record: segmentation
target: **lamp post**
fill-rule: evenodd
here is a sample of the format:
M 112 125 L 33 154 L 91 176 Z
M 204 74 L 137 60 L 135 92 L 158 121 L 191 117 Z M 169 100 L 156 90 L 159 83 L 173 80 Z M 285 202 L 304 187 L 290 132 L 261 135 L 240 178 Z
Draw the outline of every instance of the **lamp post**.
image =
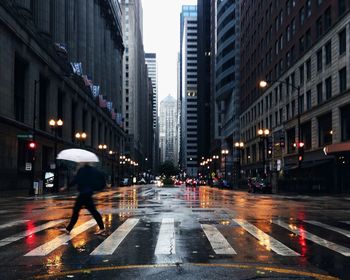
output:
M 237 169 L 238 177 L 238 181 L 241 177 L 241 153 L 244 148 L 244 143 L 242 142 L 235 142 L 235 147 L 238 151 L 238 164 Z
M 119 162 L 121 170 L 121 180 L 124 176 L 124 171 L 125 159 L 126 159 L 125 155 L 121 155 L 119 158 L 120 161 Z
M 269 129 L 260 129 L 258 130 L 258 134 L 260 137 L 260 141 L 262 148 L 262 152 L 263 168 L 263 172 L 265 176 L 267 172 L 266 170 L 266 166 L 265 149 L 265 142 L 267 139 L 270 133 Z
M 111 159 L 112 163 L 111 161 L 112 167 L 112 178 L 111 183 L 113 187 L 115 183 L 115 179 L 114 166 L 115 153 L 116 154 L 114 151 L 110 150 L 109 150 L 108 154 L 110 155 Z
M 276 82 L 284 84 L 293 88 L 297 90 L 297 105 L 298 103 L 297 112 L 297 123 L 298 137 L 297 141 L 295 141 L 297 147 L 298 159 L 298 168 L 300 168 L 301 163 L 303 160 L 304 143 L 301 140 L 301 123 L 300 118 L 301 114 L 300 97 L 300 86 L 296 86 L 293 84 L 283 81 L 279 80 L 275 81 L 265 81 L 263 80 L 259 82 L 259 86 L 262 88 L 266 88 L 269 84 Z
M 104 154 L 107 149 L 108 148 L 106 144 L 100 144 L 99 143 L 98 148 L 100 151 L 101 152 L 102 164 L 101 164 L 103 168 L 104 157 Z
M 224 160 L 224 176 L 225 180 L 227 180 L 227 176 L 226 173 L 227 175 L 226 168 L 226 160 L 228 153 L 229 155 L 229 151 L 228 149 L 224 149 L 222 150 L 221 151 L 222 156 L 223 154 Z
M 53 192 L 57 192 L 58 190 L 58 182 L 59 184 L 58 176 L 57 157 L 57 143 L 58 145 L 57 134 L 59 128 L 60 130 L 63 125 L 63 121 L 61 119 L 55 120 L 56 119 L 51 119 L 49 120 L 49 124 L 50 126 L 52 131 L 54 131 L 54 163 L 55 167 L 54 172 L 54 179 Z
M 87 134 L 84 132 L 78 132 L 75 134 L 75 138 L 78 143 L 79 141 L 79 145 L 81 148 L 84 144 L 87 137 Z

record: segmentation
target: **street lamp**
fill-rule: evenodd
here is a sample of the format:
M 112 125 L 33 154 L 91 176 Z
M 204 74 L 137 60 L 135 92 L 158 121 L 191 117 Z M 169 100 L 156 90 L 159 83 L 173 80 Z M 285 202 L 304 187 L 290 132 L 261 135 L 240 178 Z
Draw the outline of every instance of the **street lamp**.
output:
M 228 149 L 225 149 L 221 150 L 221 152 L 222 156 L 223 154 L 224 160 L 224 176 L 225 180 L 227 179 L 226 170 L 226 160 L 228 153 L 229 155 L 229 151 Z
M 244 143 L 242 142 L 235 142 L 235 147 L 238 151 L 238 167 L 237 165 L 238 173 L 238 179 L 240 179 L 241 175 L 241 153 L 244 148 Z
M 53 191 L 56 192 L 58 191 L 58 182 L 59 184 L 58 177 L 57 158 L 57 135 L 58 129 L 60 129 L 63 125 L 63 121 L 60 119 L 56 120 L 54 119 L 50 119 L 49 122 L 49 126 L 50 126 L 52 131 L 54 131 L 54 162 L 55 166 L 54 173 L 54 180 Z
M 262 147 L 262 151 L 263 169 L 264 175 L 266 175 L 266 167 L 265 150 L 265 142 L 268 138 L 270 133 L 269 129 L 260 129 L 258 130 L 258 134 L 260 137 L 260 143 Z
M 301 163 L 303 159 L 303 154 L 304 150 L 303 149 L 304 144 L 303 146 L 301 139 L 301 123 L 300 116 L 301 118 L 300 93 L 300 86 L 295 86 L 294 84 L 279 80 L 275 81 L 265 81 L 263 80 L 259 82 L 259 86 L 262 88 L 266 88 L 269 84 L 277 82 L 280 83 L 285 84 L 297 90 L 297 102 L 298 106 L 297 115 L 297 122 L 298 138 L 296 142 L 297 149 L 298 155 L 298 168 L 300 168 Z
M 100 144 L 99 143 L 98 148 L 101 152 L 102 163 L 102 167 L 103 167 L 104 155 L 104 153 L 107 149 L 108 148 L 106 144 Z
M 83 144 L 84 144 L 87 137 L 87 134 L 84 132 L 78 132 L 75 134 L 75 138 L 77 142 L 78 141 L 80 146 L 81 148 Z

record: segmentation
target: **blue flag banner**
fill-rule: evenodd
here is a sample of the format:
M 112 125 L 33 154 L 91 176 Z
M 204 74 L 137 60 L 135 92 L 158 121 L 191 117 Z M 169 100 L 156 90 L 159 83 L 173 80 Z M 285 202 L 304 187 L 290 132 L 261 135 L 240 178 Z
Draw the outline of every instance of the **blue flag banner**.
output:
M 98 97 L 100 92 L 100 86 L 98 85 L 92 85 L 90 86 L 92 94 L 94 98 Z
M 71 62 L 70 65 L 71 63 L 72 70 L 74 74 L 81 76 L 83 73 L 82 67 L 82 63 L 80 62 Z

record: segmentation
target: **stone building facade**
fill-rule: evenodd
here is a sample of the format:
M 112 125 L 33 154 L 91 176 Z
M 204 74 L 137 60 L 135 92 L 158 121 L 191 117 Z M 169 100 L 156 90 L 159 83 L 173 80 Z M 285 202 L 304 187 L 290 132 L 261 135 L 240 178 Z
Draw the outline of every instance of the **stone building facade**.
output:
M 265 59 L 262 55 L 262 62 L 256 58 L 253 63 L 257 68 L 251 73 L 256 73 L 254 82 L 248 72 L 249 60 L 242 64 L 244 77 L 242 91 L 243 96 L 241 118 L 241 138 L 246 145 L 242 153 L 242 162 L 244 171 L 247 176 L 257 176 L 264 168 L 267 173 L 277 173 L 284 181 L 285 185 L 279 185 L 280 188 L 292 189 L 296 191 L 315 191 L 348 192 L 350 179 L 346 170 L 349 166 L 349 125 L 350 115 L 349 74 L 350 48 L 349 25 L 350 15 L 348 2 L 342 1 L 301 1 L 296 4 L 292 1 L 287 1 L 286 6 L 278 6 L 273 13 L 277 16 L 281 35 L 274 34 L 277 44 L 273 39 L 269 44 L 276 46 L 273 50 L 275 54 L 270 59 L 268 48 Z M 266 90 L 259 89 L 259 79 L 271 81 Z M 263 138 L 258 135 L 258 129 L 269 129 L 269 136 Z M 295 146 L 302 142 L 304 154 L 301 158 Z M 293 177 L 298 179 L 298 183 L 291 186 L 287 181 Z M 251 49 L 245 42 L 243 47 L 247 53 Z M 291 15 L 284 20 L 280 19 L 281 15 Z M 246 24 L 254 19 L 248 15 Z M 261 67 L 270 61 L 272 64 L 265 67 Z M 243 30 L 246 35 L 253 33 Z M 247 12 L 250 5 L 247 1 Z M 271 25 L 277 24 L 274 20 Z M 255 89 L 249 90 L 255 85 Z
M 57 150 L 82 145 L 86 148 L 99 153 L 98 144 L 106 144 L 115 156 L 123 153 L 125 142 L 125 133 L 120 123 L 115 120 L 115 115 L 122 116 L 122 59 L 124 48 L 122 38 L 120 6 L 117 1 L 107 0 L 86 1 L 82 0 L 71 1 L 57 0 L 52 1 L 40 0 L 5 0 L 0 2 L 0 40 L 1 44 L 0 57 L 0 151 L 0 190 L 31 188 L 33 179 L 42 180 L 44 172 L 54 167 L 54 143 L 57 142 Z M 91 94 L 90 84 L 98 85 L 102 103 L 106 101 L 114 108 L 113 114 Z M 48 123 L 50 118 L 63 120 L 63 126 L 57 133 L 57 140 Z M 103 156 L 104 165 L 109 173 L 114 175 L 114 157 Z M 35 158 L 27 145 L 32 135 L 36 143 Z M 87 137 L 84 143 L 79 143 L 75 137 L 76 132 L 85 132 Z M 72 72 L 70 62 L 81 63 L 82 72 Z M 87 75 L 84 83 L 83 74 Z

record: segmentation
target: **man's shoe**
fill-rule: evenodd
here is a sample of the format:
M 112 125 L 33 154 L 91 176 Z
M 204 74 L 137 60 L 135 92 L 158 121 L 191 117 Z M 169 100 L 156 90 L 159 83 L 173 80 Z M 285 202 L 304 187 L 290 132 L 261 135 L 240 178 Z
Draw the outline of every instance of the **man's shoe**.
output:
M 69 232 L 66 228 L 60 228 L 59 230 L 67 234 L 70 234 L 70 230 Z
M 106 233 L 106 230 L 105 229 L 101 229 L 99 230 L 93 234 L 97 235 L 102 235 Z

